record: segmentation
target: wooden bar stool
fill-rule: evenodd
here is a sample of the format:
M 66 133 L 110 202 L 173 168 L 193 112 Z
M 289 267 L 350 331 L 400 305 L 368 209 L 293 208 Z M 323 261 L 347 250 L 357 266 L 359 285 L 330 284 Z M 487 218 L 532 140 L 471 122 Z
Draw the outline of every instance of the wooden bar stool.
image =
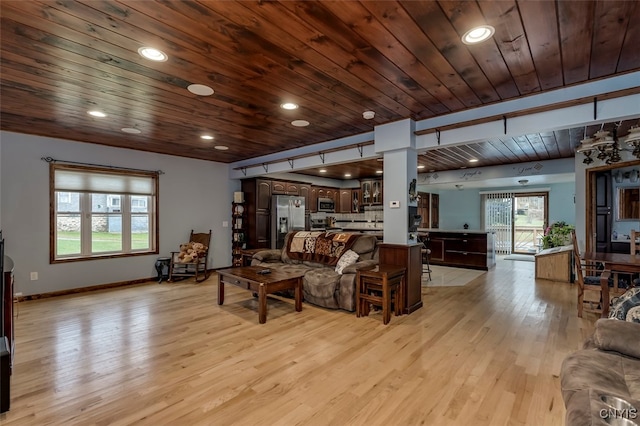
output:
M 383 320 L 383 324 L 389 324 L 391 313 L 391 302 L 393 298 L 394 313 L 397 316 L 401 315 L 404 308 L 404 284 L 406 268 L 390 265 L 379 265 L 376 269 L 364 271 L 358 271 L 356 279 L 357 286 L 356 293 L 356 317 L 368 316 L 371 304 L 382 308 Z

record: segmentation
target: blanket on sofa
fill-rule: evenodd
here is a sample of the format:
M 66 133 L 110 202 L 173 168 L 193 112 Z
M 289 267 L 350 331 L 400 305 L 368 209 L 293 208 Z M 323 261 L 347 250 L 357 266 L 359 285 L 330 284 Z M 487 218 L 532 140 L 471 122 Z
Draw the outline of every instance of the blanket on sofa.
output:
M 286 248 L 286 253 L 291 259 L 321 263 L 328 265 L 336 265 L 343 253 L 350 249 L 355 242 L 359 234 L 347 233 L 331 233 L 316 231 L 299 231 L 292 235 Z

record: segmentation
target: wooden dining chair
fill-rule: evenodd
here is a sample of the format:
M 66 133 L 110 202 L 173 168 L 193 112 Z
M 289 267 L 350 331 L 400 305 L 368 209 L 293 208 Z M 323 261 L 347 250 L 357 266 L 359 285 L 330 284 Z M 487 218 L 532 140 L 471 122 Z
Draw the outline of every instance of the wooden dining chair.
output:
M 571 231 L 571 237 L 573 245 L 573 254 L 575 265 L 575 281 L 578 286 L 578 317 L 583 317 L 583 311 L 598 313 L 602 313 L 602 288 L 600 282 L 602 271 L 598 269 L 597 262 L 587 261 L 583 260 L 580 254 L 575 231 Z
M 640 254 L 640 232 L 633 229 L 630 232 L 630 254 L 633 255 Z M 640 274 L 636 273 L 630 277 L 630 287 L 640 287 Z
M 637 239 L 640 239 L 640 232 L 637 231 L 632 229 L 630 232 L 630 254 L 634 255 L 636 254 L 640 254 L 640 241 Z

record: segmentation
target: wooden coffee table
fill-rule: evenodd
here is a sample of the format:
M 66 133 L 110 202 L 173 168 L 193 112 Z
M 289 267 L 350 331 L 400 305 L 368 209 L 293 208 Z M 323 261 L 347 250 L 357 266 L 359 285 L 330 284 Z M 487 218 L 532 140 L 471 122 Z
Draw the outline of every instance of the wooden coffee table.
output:
M 247 266 L 243 267 L 230 268 L 216 271 L 219 275 L 218 298 L 218 305 L 224 304 L 224 285 L 229 284 L 258 293 L 258 298 L 259 304 L 258 309 L 259 323 L 262 324 L 266 322 L 267 310 L 267 295 L 279 291 L 290 289 L 295 289 L 295 311 L 301 311 L 302 307 L 302 280 L 303 274 L 299 273 L 280 271 L 276 269 L 270 269 L 270 274 L 259 274 L 258 272 L 268 268 L 257 266 Z

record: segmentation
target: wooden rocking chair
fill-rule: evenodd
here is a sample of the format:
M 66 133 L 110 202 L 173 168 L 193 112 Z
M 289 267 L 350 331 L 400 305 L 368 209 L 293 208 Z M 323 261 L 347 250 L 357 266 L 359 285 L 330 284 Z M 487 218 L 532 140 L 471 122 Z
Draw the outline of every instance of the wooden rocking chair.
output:
M 169 270 L 169 282 L 174 282 L 176 277 L 183 279 L 189 277 L 194 277 L 196 282 L 200 282 L 208 278 L 209 274 L 208 267 L 208 254 L 211 238 L 211 230 L 207 233 L 195 233 L 191 230 L 189 242 L 200 243 L 205 246 L 205 252 L 194 261 L 188 262 L 184 262 L 179 259 L 179 252 L 171 252 L 171 260 Z

